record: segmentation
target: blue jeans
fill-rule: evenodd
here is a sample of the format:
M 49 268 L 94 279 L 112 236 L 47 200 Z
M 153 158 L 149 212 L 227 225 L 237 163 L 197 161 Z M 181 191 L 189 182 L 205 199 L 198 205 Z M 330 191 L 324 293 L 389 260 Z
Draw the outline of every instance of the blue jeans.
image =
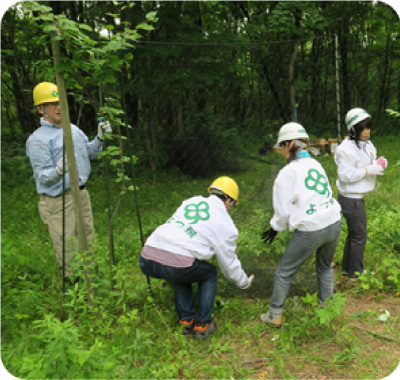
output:
M 190 320 L 194 318 L 196 323 L 203 322 L 207 323 L 212 321 L 211 314 L 213 310 L 214 301 L 216 293 L 217 273 L 215 266 L 205 261 L 195 260 L 191 267 L 183 268 L 177 268 L 161 264 L 150 260 L 146 260 L 141 255 L 139 260 L 141 269 L 144 274 L 151 277 L 165 279 L 173 284 L 175 295 L 175 308 L 180 320 Z M 192 283 L 198 282 L 198 311 L 196 314 L 193 304 L 193 298 Z
M 339 221 L 321 230 L 310 232 L 295 231 L 280 262 L 274 278 L 274 287 L 272 296 L 270 300 L 270 306 L 269 311 L 273 314 L 280 314 L 284 309 L 284 304 L 289 292 L 292 279 L 294 275 L 305 261 L 316 251 L 316 269 L 319 293 L 318 297 L 320 303 L 324 303 L 329 298 L 333 299 L 333 288 L 334 280 L 333 269 L 331 264 L 339 241 L 342 221 Z

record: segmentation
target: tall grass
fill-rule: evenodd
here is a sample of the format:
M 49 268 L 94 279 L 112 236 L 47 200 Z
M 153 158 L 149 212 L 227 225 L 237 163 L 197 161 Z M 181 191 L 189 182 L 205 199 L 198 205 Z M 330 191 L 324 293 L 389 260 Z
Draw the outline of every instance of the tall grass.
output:
M 97 306 L 92 308 L 87 304 L 84 284 L 80 283 L 63 294 L 49 236 L 38 215 L 37 196 L 29 162 L 22 147 L 10 144 L 2 148 L 2 273 L 2 357 L 4 365 L 14 376 L 30 379 L 53 378 L 92 378 L 101 379 L 124 378 L 238 378 L 299 377 L 305 364 L 297 358 L 307 355 L 329 373 L 354 377 L 388 376 L 387 371 L 376 369 L 360 372 L 354 361 L 363 361 L 363 349 L 348 326 L 348 317 L 344 310 L 347 298 L 355 293 L 354 288 L 346 288 L 337 294 L 334 307 L 318 310 L 315 296 L 314 265 L 311 259 L 295 279 L 289 300 L 283 330 L 272 330 L 259 323 L 259 316 L 267 307 L 275 270 L 291 233 L 280 233 L 272 246 L 266 247 L 259 238 L 272 216 L 271 192 L 273 181 L 284 162 L 282 157 L 269 153 L 266 159 L 279 164 L 272 165 L 253 160 L 243 160 L 240 171 L 228 174 L 237 180 L 241 189 L 240 203 L 232 216 L 240 232 L 238 254 L 246 270 L 255 272 L 257 276 L 252 289 L 245 291 L 237 289 L 220 275 L 218 282 L 218 299 L 220 307 L 215 307 L 214 314 L 219 330 L 205 342 L 197 342 L 180 334 L 175 314 L 172 288 L 158 280 L 153 280 L 151 294 L 138 266 L 141 244 L 133 196 L 126 195 L 114 223 L 115 266 L 112 279 L 108 264 L 108 214 L 104 175 L 97 164 L 93 164 L 93 173 L 88 185 L 93 207 L 96 235 L 96 253 L 92 263 Z M 376 272 L 376 277 L 364 277 L 356 291 L 390 295 L 399 292 L 399 266 L 397 258 L 400 251 L 399 229 L 400 179 L 398 166 L 381 178 L 376 191 L 367 196 L 369 238 L 365 256 L 366 267 Z M 160 223 L 167 220 L 183 199 L 196 194 L 207 195 L 207 188 L 214 178 L 194 179 L 175 172 L 141 174 L 138 180 L 140 209 L 145 237 Z M 397 138 L 375 138 L 378 152 L 386 157 L 391 165 L 396 164 L 400 145 Z M 335 191 L 336 168 L 331 155 L 318 158 L 326 170 Z M 111 182 L 111 206 L 117 198 L 118 184 Z M 340 262 L 345 233 L 344 229 L 335 260 Z M 323 362 L 321 355 L 324 350 L 330 360 Z M 388 368 L 394 368 L 396 361 L 391 359 Z

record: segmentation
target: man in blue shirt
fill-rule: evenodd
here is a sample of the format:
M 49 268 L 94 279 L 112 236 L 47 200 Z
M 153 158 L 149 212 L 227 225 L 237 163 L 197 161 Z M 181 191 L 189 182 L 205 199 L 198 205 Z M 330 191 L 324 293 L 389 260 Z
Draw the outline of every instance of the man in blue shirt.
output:
M 65 257 L 65 276 L 67 277 L 71 275 L 70 262 L 78 246 L 77 238 L 78 236 L 75 225 L 75 215 L 71 191 L 71 187 L 67 164 L 67 156 L 63 157 L 63 132 L 61 124 L 62 115 L 60 110 L 58 89 L 54 83 L 41 82 L 33 90 L 34 105 L 42 116 L 40 120 L 40 126 L 28 139 L 26 145 L 26 152 L 32 165 L 37 191 L 40 195 L 39 206 L 39 212 L 42 220 L 48 227 L 53 244 L 53 249 L 61 272 L 63 268 L 63 212 L 62 197 L 64 180 L 65 198 L 65 225 L 64 236 L 66 244 Z M 110 133 L 111 129 L 109 123 L 100 123 L 98 127 L 98 136 L 90 142 L 86 135 L 76 126 L 71 123 L 71 131 L 74 147 L 77 172 L 79 177 L 80 195 L 80 200 L 83 218 L 83 227 L 89 244 L 93 241 L 94 237 L 93 219 L 89 193 L 86 188 L 86 183 L 90 175 L 90 159 L 95 159 L 101 150 L 101 141 L 97 138 L 102 136 L 103 132 Z

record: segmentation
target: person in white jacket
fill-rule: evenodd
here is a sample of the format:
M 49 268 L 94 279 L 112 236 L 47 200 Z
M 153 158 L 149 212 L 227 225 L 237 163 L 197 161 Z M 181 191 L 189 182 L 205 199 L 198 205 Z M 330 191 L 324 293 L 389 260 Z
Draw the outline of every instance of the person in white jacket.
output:
M 364 196 L 375 189 L 377 175 L 383 175 L 384 170 L 387 166 L 387 160 L 383 157 L 377 158 L 377 150 L 369 139 L 372 127 L 371 117 L 364 109 L 354 108 L 347 113 L 345 120 L 350 135 L 338 146 L 335 152 L 335 159 L 338 175 L 337 185 L 339 192 L 338 200 L 347 223 L 348 233 L 343 254 L 342 269 L 344 274 L 348 274 L 351 280 L 357 280 L 360 273 L 364 272 L 364 254 L 367 238 L 367 221 Z
M 278 232 L 288 229 L 294 233 L 283 255 L 275 274 L 273 292 L 270 300 L 268 313 L 261 315 L 261 321 L 273 327 L 280 327 L 282 323 L 282 314 L 293 276 L 307 259 L 316 251 L 316 268 L 319 292 L 318 297 L 320 305 L 325 305 L 326 301 L 333 299 L 333 285 L 334 281 L 332 263 L 333 258 L 340 238 L 341 224 L 340 206 L 334 197 L 325 171 L 319 162 L 312 158 L 307 151 L 309 137 L 302 125 L 291 121 L 280 128 L 278 142 L 288 163 L 279 173 L 274 183 L 273 192 L 273 202 L 274 214 L 270 222 L 271 228 L 263 233 L 262 240 L 271 244 Z
M 245 289 L 249 288 L 255 275 L 248 277 L 242 268 L 241 264 L 235 252 L 238 232 L 229 214 L 230 211 L 238 201 L 239 191 L 237 183 L 229 177 L 218 177 L 209 188 L 210 197 L 194 196 L 184 201 L 168 221 L 157 228 L 146 241 L 140 257 L 140 264 L 142 272 L 147 276 L 164 279 L 171 282 L 174 288 L 175 296 L 175 307 L 184 336 L 194 333 L 194 338 L 205 339 L 211 333 L 218 329 L 211 315 L 216 293 L 217 271 L 214 265 L 206 261 L 215 254 L 222 273 L 240 288 Z M 196 314 L 193 303 L 192 283 L 198 283 L 198 309 Z

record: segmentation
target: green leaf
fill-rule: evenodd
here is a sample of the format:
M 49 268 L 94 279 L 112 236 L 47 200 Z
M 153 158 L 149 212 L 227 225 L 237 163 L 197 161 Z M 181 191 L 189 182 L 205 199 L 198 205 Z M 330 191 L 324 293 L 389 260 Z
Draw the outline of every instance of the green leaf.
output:
M 131 53 L 126 53 L 124 59 L 125 57 L 125 60 L 129 61 L 133 59 L 133 54 Z
M 43 26 L 43 32 L 50 34 L 54 32 L 58 32 L 58 28 L 53 24 L 47 23 Z
M 141 23 L 136 26 L 136 29 L 148 30 L 149 31 L 154 30 L 154 27 L 153 26 L 146 23 Z
M 158 21 L 157 14 L 157 12 L 155 11 L 151 11 L 153 12 L 148 12 L 146 15 L 146 19 L 149 21 L 154 22 Z
M 50 41 L 60 41 L 64 39 L 60 36 L 61 35 L 56 34 L 54 35 L 50 38 Z

